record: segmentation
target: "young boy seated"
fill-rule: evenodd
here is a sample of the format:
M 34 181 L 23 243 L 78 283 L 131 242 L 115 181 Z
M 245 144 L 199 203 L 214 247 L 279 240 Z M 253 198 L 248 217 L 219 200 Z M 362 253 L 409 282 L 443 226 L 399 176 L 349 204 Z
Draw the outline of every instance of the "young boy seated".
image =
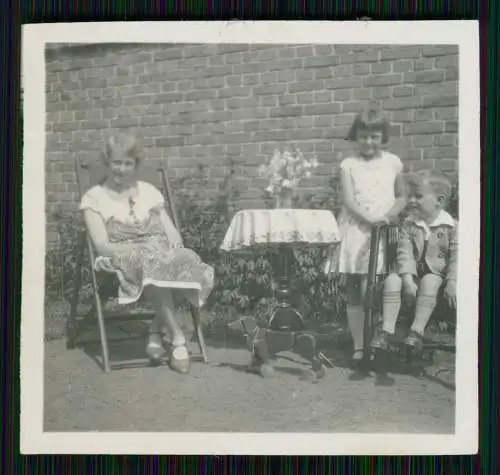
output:
M 384 350 L 388 348 L 388 338 L 395 333 L 396 322 L 400 311 L 402 295 L 408 305 L 416 302 L 415 317 L 409 333 L 404 344 L 422 351 L 424 330 L 436 306 L 437 299 L 441 291 L 451 307 L 456 309 L 457 254 L 458 250 L 457 231 L 457 222 L 444 209 L 450 198 L 452 187 L 447 177 L 436 169 L 422 170 L 409 180 L 408 199 L 410 214 L 403 224 L 400 234 L 397 256 L 398 274 L 390 274 L 384 282 L 382 315 L 383 319 L 382 332 L 372 340 L 372 347 Z

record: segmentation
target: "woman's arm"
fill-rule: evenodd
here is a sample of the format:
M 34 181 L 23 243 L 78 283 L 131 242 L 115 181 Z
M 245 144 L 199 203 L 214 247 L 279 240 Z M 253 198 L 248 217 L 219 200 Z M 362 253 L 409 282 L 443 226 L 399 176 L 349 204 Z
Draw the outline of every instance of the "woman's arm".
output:
M 104 222 L 101 215 L 90 209 L 85 209 L 83 214 L 87 230 L 93 243 L 98 255 L 105 257 L 110 257 L 116 253 L 130 251 L 138 247 L 135 244 L 127 244 L 113 243 L 109 242 L 108 234 Z
M 397 221 L 400 214 L 403 211 L 407 204 L 406 182 L 403 176 L 400 172 L 396 177 L 395 182 L 395 196 L 396 200 L 393 206 L 386 215 L 387 221 L 392 222 Z
M 177 245 L 182 245 L 182 240 L 181 236 L 179 232 L 168 215 L 163 205 L 159 210 L 160 216 L 160 220 L 167 236 L 170 244 L 174 246 Z
M 341 168 L 340 176 L 341 192 L 341 196 L 343 204 L 353 213 L 368 224 L 373 224 L 374 220 L 369 214 L 358 205 L 354 199 L 352 186 L 350 177 L 347 171 Z

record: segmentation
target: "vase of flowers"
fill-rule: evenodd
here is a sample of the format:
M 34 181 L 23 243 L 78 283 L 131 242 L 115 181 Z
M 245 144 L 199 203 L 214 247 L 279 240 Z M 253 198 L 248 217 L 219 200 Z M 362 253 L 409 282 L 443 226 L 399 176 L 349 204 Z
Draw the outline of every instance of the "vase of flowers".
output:
M 296 149 L 294 152 L 286 151 L 282 152 L 275 150 L 273 155 L 268 164 L 264 164 L 259 167 L 259 176 L 267 179 L 270 182 L 266 188 L 266 192 L 275 199 L 275 208 L 291 208 L 294 196 L 300 182 L 305 178 L 310 178 L 312 170 L 316 168 L 319 163 L 315 157 L 309 160 L 305 158 L 300 150 Z

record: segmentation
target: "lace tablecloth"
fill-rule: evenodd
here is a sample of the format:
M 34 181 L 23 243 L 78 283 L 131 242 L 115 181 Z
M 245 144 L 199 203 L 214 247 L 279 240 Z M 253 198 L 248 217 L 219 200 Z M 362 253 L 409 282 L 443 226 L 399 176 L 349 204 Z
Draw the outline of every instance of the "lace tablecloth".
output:
M 305 243 L 318 244 L 331 244 L 339 242 L 340 235 L 335 217 L 329 210 L 291 209 L 257 209 L 239 211 L 233 218 L 220 249 L 227 251 L 232 251 L 256 245 Z

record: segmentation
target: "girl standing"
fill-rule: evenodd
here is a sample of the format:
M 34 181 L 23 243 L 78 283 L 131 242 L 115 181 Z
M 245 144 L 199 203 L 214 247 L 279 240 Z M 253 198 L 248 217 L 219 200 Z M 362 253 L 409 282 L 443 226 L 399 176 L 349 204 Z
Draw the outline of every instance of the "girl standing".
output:
M 403 167 L 401 160 L 395 155 L 382 149 L 389 142 L 389 121 L 377 110 L 370 109 L 358 115 L 355 119 L 347 138 L 356 144 L 357 152 L 350 157 L 343 160 L 340 165 L 340 177 L 342 206 L 338 221 L 342 241 L 334 249 L 333 254 L 328 261 L 326 269 L 328 273 L 344 274 L 348 297 L 347 318 L 354 345 L 352 359 L 357 362 L 363 358 L 363 327 L 364 321 L 363 300 L 366 293 L 371 231 L 373 226 L 380 224 L 389 224 L 397 222 L 400 213 L 406 205 L 404 180 L 401 174 Z M 385 274 L 385 239 L 380 241 L 377 274 Z

